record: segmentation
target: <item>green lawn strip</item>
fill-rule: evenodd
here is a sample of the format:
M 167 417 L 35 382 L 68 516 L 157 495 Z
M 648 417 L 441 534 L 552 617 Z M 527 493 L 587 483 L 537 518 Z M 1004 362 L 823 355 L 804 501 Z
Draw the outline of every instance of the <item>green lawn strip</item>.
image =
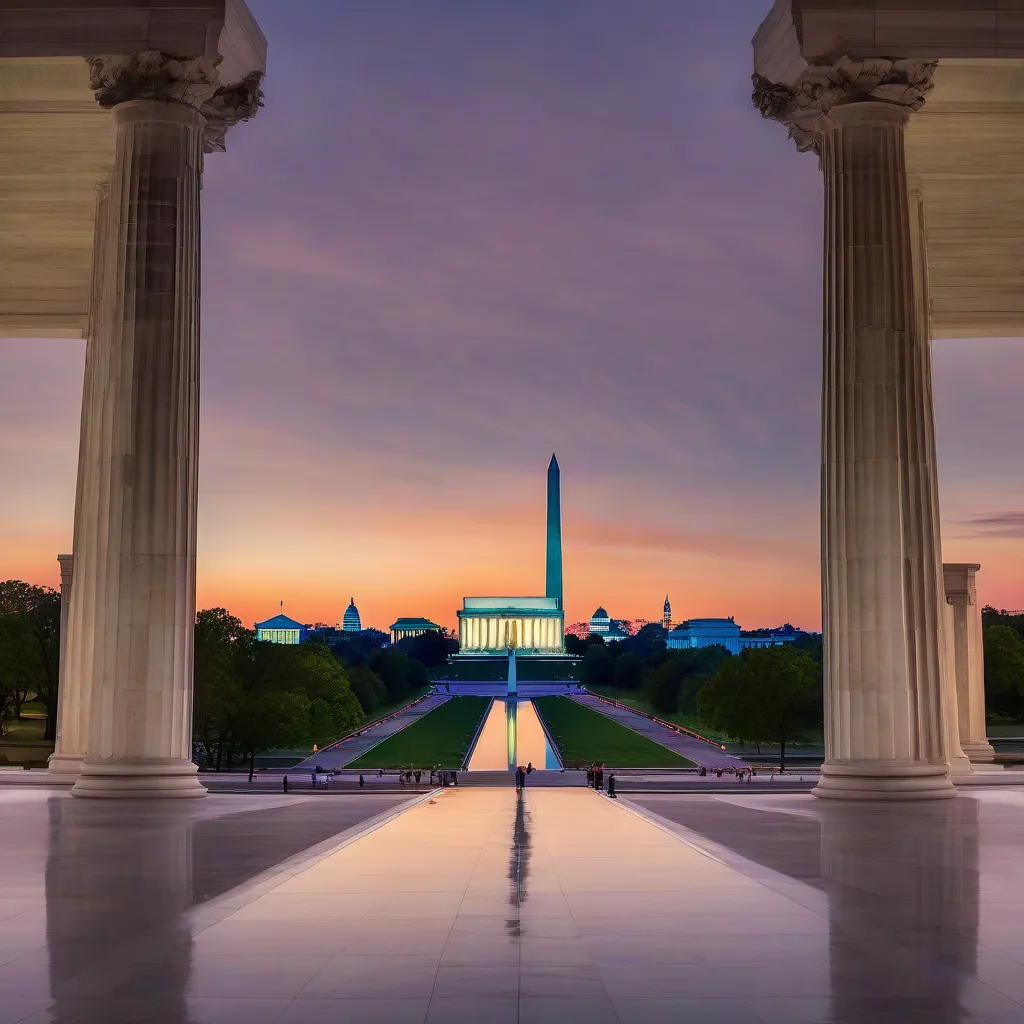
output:
M 352 769 L 395 768 L 459 768 L 463 763 L 470 744 L 490 703 L 490 698 L 479 696 L 459 696 L 443 703 L 404 729 L 369 750 L 346 767 Z
M 563 696 L 534 697 L 534 703 L 556 744 L 564 762 L 604 763 L 609 766 L 625 768 L 642 767 L 693 767 L 692 761 L 596 711 Z

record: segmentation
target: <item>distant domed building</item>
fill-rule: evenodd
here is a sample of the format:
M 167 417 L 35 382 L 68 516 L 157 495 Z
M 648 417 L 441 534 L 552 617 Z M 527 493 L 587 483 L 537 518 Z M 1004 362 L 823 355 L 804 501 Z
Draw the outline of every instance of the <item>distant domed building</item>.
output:
M 354 603 L 354 597 L 352 597 L 343 617 L 342 628 L 343 632 L 359 632 L 362 630 L 360 614 Z
M 611 620 L 607 611 L 602 607 L 598 607 L 591 617 L 589 624 L 590 635 L 604 635 L 608 633 L 611 626 Z
M 606 643 L 621 641 L 627 639 L 631 635 L 623 627 L 621 622 L 611 619 L 604 607 L 598 607 L 590 619 L 589 632 L 591 636 L 601 636 Z

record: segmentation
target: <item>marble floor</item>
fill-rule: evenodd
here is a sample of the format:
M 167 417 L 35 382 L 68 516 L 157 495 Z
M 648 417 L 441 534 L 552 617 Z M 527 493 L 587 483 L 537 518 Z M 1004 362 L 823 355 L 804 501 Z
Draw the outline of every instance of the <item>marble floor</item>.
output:
M 466 787 L 402 802 L 402 795 L 357 794 L 330 799 L 216 795 L 183 807 L 82 802 L 44 790 L 0 791 L 0 1024 L 69 1022 L 229 1024 L 296 1024 L 308 1021 L 651 1024 L 682 1021 L 739 1024 L 1024 1022 L 1024 796 L 1005 789 L 963 794 L 939 806 L 836 806 L 803 794 L 644 795 L 617 802 L 583 789 L 490 789 Z

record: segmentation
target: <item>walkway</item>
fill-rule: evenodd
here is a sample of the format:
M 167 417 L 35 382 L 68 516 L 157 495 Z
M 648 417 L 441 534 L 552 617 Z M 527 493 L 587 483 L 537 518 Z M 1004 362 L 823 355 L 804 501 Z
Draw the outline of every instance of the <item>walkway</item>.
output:
M 335 1020 L 400 1024 L 665 1024 L 688 1020 L 722 1024 L 936 1024 L 1024 1022 L 1024 960 L 1019 935 L 1024 906 L 1024 792 L 966 792 L 949 802 L 868 806 L 831 803 L 806 795 L 643 797 L 629 804 L 580 789 L 460 789 L 428 795 L 399 813 L 398 802 L 361 795 L 331 799 L 210 796 L 197 802 L 83 801 L 34 789 L 0 791 L 0 1016 L 4 1024 L 72 1021 L 76 1024 L 315 1024 Z M 282 863 L 276 861 L 335 829 L 356 828 Z M 380 810 L 391 819 L 374 825 L 359 821 Z
M 285 770 L 278 770 L 279 774 L 308 772 L 318 765 L 330 770 L 342 768 L 382 741 L 406 728 L 424 715 L 450 699 L 449 695 L 432 693 L 407 709 L 379 724 L 364 729 L 361 735 L 349 738 L 324 748 L 298 764 Z
M 585 693 L 580 695 L 572 694 L 572 699 L 673 750 L 697 764 L 710 769 L 742 767 L 749 767 L 745 762 L 722 751 L 713 744 L 674 731 L 630 709 L 619 707 L 591 694 Z

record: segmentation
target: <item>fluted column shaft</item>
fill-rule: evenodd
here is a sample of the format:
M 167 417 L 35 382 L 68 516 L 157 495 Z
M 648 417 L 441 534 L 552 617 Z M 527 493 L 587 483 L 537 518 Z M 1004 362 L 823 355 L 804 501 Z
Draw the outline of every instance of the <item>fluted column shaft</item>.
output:
M 977 596 L 975 576 L 980 564 L 948 563 L 943 566 L 948 633 L 950 637 L 950 663 L 954 675 L 957 698 L 959 741 L 964 752 L 973 764 L 993 764 L 995 752 L 986 735 L 983 640 L 981 608 Z
M 907 111 L 896 105 L 871 101 L 836 105 L 820 125 L 826 202 L 822 500 L 822 565 L 826 695 L 826 759 L 818 796 L 860 799 L 953 796 L 948 771 L 941 670 L 939 539 L 930 364 L 927 339 L 915 315 L 904 142 Z
M 103 299 L 110 309 L 96 342 L 96 385 L 87 392 L 90 445 L 82 466 L 81 554 L 93 567 L 86 579 L 76 579 L 75 601 L 92 609 L 93 648 L 85 671 L 92 684 L 85 761 L 74 795 L 202 795 L 191 759 L 191 713 L 198 449 L 199 212 L 204 116 L 185 103 L 135 100 L 113 107 L 118 137 L 106 222 L 109 271 Z
M 96 546 L 91 539 L 98 525 L 94 511 L 98 502 L 99 474 L 90 470 L 97 460 L 108 418 L 105 409 L 109 346 L 106 342 L 110 309 L 109 182 L 97 185 L 93 253 L 85 360 L 72 551 L 74 565 L 68 602 L 66 629 L 61 641 L 61 671 L 55 751 L 48 761 L 52 780 L 69 784 L 78 780 L 88 741 L 88 724 L 91 707 L 92 661 L 97 640 L 94 630 L 98 595 L 103 591 Z

